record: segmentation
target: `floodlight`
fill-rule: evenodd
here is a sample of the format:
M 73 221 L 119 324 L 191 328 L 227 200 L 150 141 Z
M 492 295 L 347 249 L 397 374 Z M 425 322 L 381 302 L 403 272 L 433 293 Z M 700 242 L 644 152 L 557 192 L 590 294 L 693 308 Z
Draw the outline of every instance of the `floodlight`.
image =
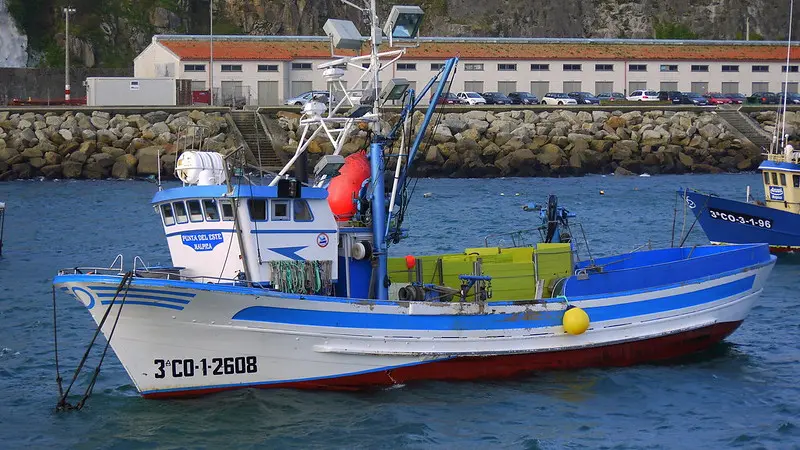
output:
M 314 172 L 316 176 L 323 176 L 332 177 L 338 175 L 339 170 L 344 164 L 344 158 L 340 155 L 326 155 L 321 158 L 314 168 Z
M 393 39 L 417 39 L 424 12 L 419 6 L 393 6 L 383 29 L 384 33 L 389 37 L 391 47 Z
M 392 78 L 381 91 L 378 98 L 383 102 L 391 100 L 400 100 L 410 85 L 409 81 L 403 78 Z
M 335 19 L 328 19 L 323 27 L 324 32 L 331 38 L 334 47 L 340 49 L 348 49 L 361 50 L 364 39 L 355 26 L 352 21 Z

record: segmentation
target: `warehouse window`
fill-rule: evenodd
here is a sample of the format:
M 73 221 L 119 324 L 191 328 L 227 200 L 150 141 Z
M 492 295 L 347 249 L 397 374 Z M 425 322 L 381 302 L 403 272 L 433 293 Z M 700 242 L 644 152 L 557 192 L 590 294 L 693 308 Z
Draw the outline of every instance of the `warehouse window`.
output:
M 312 64 L 310 63 L 292 63 L 292 69 L 295 70 L 312 70 Z
M 502 63 L 497 65 L 497 70 L 500 71 L 516 71 L 517 69 L 517 64 L 514 64 Z
M 563 66 L 563 70 L 566 71 L 582 71 L 581 64 L 564 64 Z
M 258 72 L 278 72 L 278 65 L 268 64 L 259 64 L 258 67 Z
M 416 63 L 397 63 L 397 70 L 400 71 L 415 71 L 416 69 Z
M 184 67 L 184 71 L 187 72 L 205 72 L 205 64 L 186 64 Z
M 430 66 L 431 71 L 438 71 L 442 69 L 444 67 L 444 63 L 431 63 Z
M 598 71 L 613 71 L 613 64 L 596 64 L 595 66 L 595 70 Z
M 549 71 L 549 64 L 531 64 L 530 70 L 533 71 Z
M 632 72 L 646 72 L 647 70 L 647 65 L 645 64 L 633 64 L 629 65 L 629 71 Z
M 782 65 L 782 72 L 787 72 L 787 67 L 788 67 L 788 72 L 793 73 L 797 73 L 798 71 L 798 67 L 797 65 L 793 65 L 787 66 L 784 65 L 783 67 Z
M 240 64 L 235 65 L 231 64 L 223 64 L 221 67 L 221 71 L 224 72 L 242 72 L 242 65 Z
M 752 68 L 752 72 L 769 72 L 769 66 L 765 65 L 753 65 Z
M 464 68 L 465 68 L 466 71 L 483 71 L 485 66 L 481 63 L 472 63 L 470 64 L 465 64 Z
M 691 65 L 691 71 L 694 72 L 708 72 L 709 70 L 709 66 L 707 65 Z
M 722 65 L 721 69 L 723 73 L 724 72 L 739 72 L 739 66 L 737 65 Z

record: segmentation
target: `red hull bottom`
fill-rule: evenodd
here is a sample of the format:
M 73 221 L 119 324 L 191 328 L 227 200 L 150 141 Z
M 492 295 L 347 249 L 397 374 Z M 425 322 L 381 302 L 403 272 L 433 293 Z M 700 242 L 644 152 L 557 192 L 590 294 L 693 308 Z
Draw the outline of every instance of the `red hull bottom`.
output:
M 735 331 L 742 321 L 717 324 L 695 330 L 644 340 L 597 347 L 561 351 L 482 357 L 470 357 L 456 358 L 395 368 L 390 370 L 332 378 L 293 382 L 246 386 L 248 388 L 283 388 L 339 390 L 359 390 L 371 387 L 387 386 L 421 380 L 467 380 L 508 378 L 536 371 L 576 369 L 595 367 L 618 367 L 671 359 L 703 350 L 721 341 Z M 180 391 L 144 393 L 144 398 L 170 398 L 203 395 L 222 391 L 243 388 L 236 386 Z

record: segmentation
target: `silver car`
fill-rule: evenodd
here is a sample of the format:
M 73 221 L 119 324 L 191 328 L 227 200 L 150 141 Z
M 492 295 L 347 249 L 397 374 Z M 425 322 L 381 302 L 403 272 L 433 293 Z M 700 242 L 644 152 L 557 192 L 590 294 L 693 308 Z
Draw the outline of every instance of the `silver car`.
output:
M 318 101 L 325 103 L 328 103 L 329 91 L 308 91 L 297 96 L 286 100 L 285 105 L 304 106 L 306 103 L 314 98 Z M 333 101 L 336 102 L 335 98 Z

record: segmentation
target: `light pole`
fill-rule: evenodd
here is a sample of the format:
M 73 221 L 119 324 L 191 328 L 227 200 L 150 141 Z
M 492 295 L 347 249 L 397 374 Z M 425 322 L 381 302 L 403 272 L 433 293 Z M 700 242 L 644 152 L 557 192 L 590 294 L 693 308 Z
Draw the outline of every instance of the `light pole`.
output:
M 209 76 L 209 96 L 210 102 L 209 106 L 213 106 L 213 98 L 214 100 L 213 91 L 213 0 L 209 0 L 209 6 L 210 28 L 209 32 L 210 38 L 210 53 Z
M 69 6 L 63 8 L 63 12 L 65 16 L 65 82 L 64 100 L 69 103 L 70 97 L 69 65 L 69 18 L 70 14 L 74 14 L 76 11 L 76 9 Z

